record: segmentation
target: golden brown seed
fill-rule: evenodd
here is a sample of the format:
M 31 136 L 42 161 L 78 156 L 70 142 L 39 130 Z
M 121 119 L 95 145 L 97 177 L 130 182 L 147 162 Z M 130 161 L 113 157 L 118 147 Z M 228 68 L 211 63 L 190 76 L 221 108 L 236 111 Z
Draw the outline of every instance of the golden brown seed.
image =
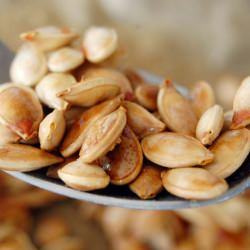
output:
M 156 110 L 157 108 L 157 97 L 159 89 L 159 87 L 157 86 L 147 84 L 144 84 L 140 85 L 136 88 L 135 93 L 136 98 L 139 103 L 140 104 L 146 108 L 152 111 Z
M 188 100 L 176 91 L 174 87 L 170 81 L 165 81 L 161 87 L 157 98 L 157 102 L 158 110 L 163 120 L 166 124 L 168 128 L 175 132 L 181 133 L 189 135 L 194 135 L 196 130 L 197 120 L 195 113 L 191 104 Z
M 234 97 L 233 108 L 234 113 L 232 121 L 231 129 L 236 129 L 245 127 L 250 124 L 250 101 L 249 97 L 250 89 L 250 77 L 246 77 L 242 82 Z
M 62 73 L 50 73 L 41 80 L 36 87 L 36 92 L 41 101 L 45 104 L 51 108 L 57 109 L 60 110 L 65 110 L 68 106 L 69 104 L 61 98 L 57 96 L 58 93 L 74 85 L 76 82 L 75 78 L 70 74 Z
M 48 59 L 48 67 L 50 71 L 55 72 L 67 72 L 74 69 L 79 66 L 84 62 L 84 55 L 82 51 L 68 47 L 64 47 L 64 48 L 59 49 L 50 53 Z
M 77 155 L 73 155 L 73 156 L 66 158 L 65 158 L 63 162 L 55 165 L 49 166 L 49 167 L 46 174 L 47 176 L 53 178 L 57 179 L 59 178 L 58 174 L 58 170 L 60 169 L 69 163 L 70 163 L 77 160 L 80 157 Z
M 59 110 L 55 110 L 46 116 L 40 124 L 39 129 L 39 138 L 41 150 L 42 149 L 49 151 L 54 150 L 60 143 L 63 137 L 66 127 L 66 125 L 64 117 L 63 112 Z
M 151 135 L 144 138 L 141 143 L 143 151 L 146 157 L 151 161 L 161 166 L 170 168 L 189 167 L 197 165 L 205 165 L 209 163 L 213 160 L 214 156 L 211 152 L 207 149 L 196 139 L 190 136 L 182 135 L 170 132 L 163 132 L 157 134 Z
M 250 131 L 245 128 L 244 129 L 234 130 L 228 131 L 222 134 L 210 148 L 213 153 L 215 157 L 213 162 L 206 166 L 206 169 L 213 174 L 219 177 L 223 178 L 227 178 L 237 170 L 242 164 L 248 155 L 250 150 Z
M 143 158 L 142 150 L 139 142 L 132 130 L 127 126 L 126 126 L 120 138 L 121 142 L 116 146 L 114 150 L 110 152 L 105 156 L 101 159 L 98 160 L 99 163 L 108 174 L 109 174 L 111 183 L 118 185 L 124 185 L 129 183 L 135 179 L 138 175 L 141 170 L 142 166 Z
M 129 185 L 129 187 L 133 193 L 134 192 L 139 197 L 142 199 L 151 199 L 155 197 L 161 192 L 163 187 L 161 177 L 161 169 L 158 167 L 151 165 L 145 165 L 142 170 L 138 177 Z
M 15 84 L 6 84 L 1 86 L 0 93 L 0 98 L 1 102 L 0 109 L 0 122 L 9 128 L 14 132 L 24 139 L 28 139 L 36 136 L 37 134 L 39 125 L 43 117 L 43 112 L 42 107 L 34 91 L 30 88 L 21 85 Z
M 44 51 L 54 50 L 58 48 L 66 45 L 70 43 L 73 39 L 77 37 L 77 34 L 71 30 L 67 28 L 61 28 L 53 26 L 46 26 L 44 27 L 38 28 L 32 31 L 29 31 L 21 34 L 20 37 L 23 40 L 35 44 L 41 49 Z
M 36 46 L 28 43 L 23 45 L 22 46 L 17 53 L 10 67 L 10 76 L 13 82 L 19 83 L 28 86 L 33 86 L 38 83 L 41 78 L 46 74 L 47 70 L 47 64 L 45 56 L 40 49 Z
M 233 110 L 228 110 L 230 111 L 226 111 L 224 114 L 224 122 L 223 126 L 222 131 L 226 131 L 229 130 L 232 122 L 233 114 Z
M 78 190 L 87 191 L 95 190 L 104 188 L 109 185 L 110 179 L 108 175 L 107 175 L 103 169 L 96 165 L 92 164 L 86 164 L 79 160 L 76 160 L 66 165 L 57 172 L 59 176 L 65 183 L 68 186 Z
M 214 198 L 223 194 L 228 189 L 228 185 L 225 180 L 215 176 L 208 171 L 204 169 L 200 168 L 180 168 L 178 169 L 165 170 L 161 173 L 162 177 L 163 185 L 167 191 L 176 196 L 187 199 L 203 200 L 208 199 Z
M 80 117 L 85 110 L 86 112 L 86 109 L 81 107 L 71 107 L 71 108 L 65 111 L 64 114 L 67 129 L 71 128 L 71 127 Z
M 94 63 L 98 63 L 106 59 L 112 54 L 114 53 L 118 46 L 118 37 L 116 32 L 114 29 L 103 27 L 91 27 L 85 32 L 83 42 L 83 46 L 86 57 L 90 62 Z
M 103 78 L 97 78 L 84 80 L 72 86 L 65 90 L 64 90 L 57 94 L 57 96 L 70 103 L 74 105 L 76 105 L 84 107 L 89 107 L 98 103 L 114 97 L 118 95 L 120 92 L 120 88 L 113 79 L 105 78 L 101 77 Z
M 224 121 L 224 116 L 223 109 L 222 107 L 218 105 L 214 105 L 206 110 L 202 115 L 199 120 L 197 125 L 196 132 L 196 137 L 200 140 L 202 144 L 207 145 L 211 145 L 213 142 L 219 135 L 222 129 Z
M 200 81 L 196 83 L 195 83 L 191 91 L 190 96 L 191 94 L 192 104 L 193 106 L 196 114 L 199 119 L 203 113 L 209 108 L 213 106 L 215 103 L 215 97 L 214 92 L 210 84 L 204 81 Z
M 6 126 L 0 123 L 0 145 L 2 145 L 10 143 L 15 143 L 19 141 L 21 139 L 20 136 L 19 136 Z
M 117 109 L 118 107 L 121 103 L 121 97 L 119 96 L 111 100 L 106 101 L 97 105 L 82 113 L 82 114 L 74 123 L 70 129 L 67 133 L 63 141 L 62 145 L 60 149 L 61 153 L 64 157 L 68 157 L 76 152 L 81 148 L 84 137 L 88 129 L 93 123 L 95 121 L 100 118 L 101 118 Z
M 132 69 L 128 69 L 124 70 L 124 73 L 130 82 L 132 86 L 132 87 L 135 91 L 137 87 L 143 84 L 145 84 L 145 81 L 141 75 L 136 71 Z
M 7 144 L 5 145 L 0 146 L 0 168 L 4 170 L 15 171 L 26 172 L 36 170 L 40 168 L 44 167 L 61 162 L 64 160 L 62 158 L 51 154 L 47 152 L 34 147 L 28 145 L 18 144 Z
M 122 106 L 120 108 L 113 112 L 95 121 L 88 130 L 83 140 L 82 146 L 80 152 L 80 161 L 88 163 L 92 162 L 100 157 L 105 155 L 108 151 L 112 150 L 117 143 L 120 136 L 126 124 L 126 111 Z
M 157 133 L 163 131 L 165 128 L 165 124 L 158 119 L 152 114 L 144 108 L 141 106 L 135 103 L 127 101 L 124 101 L 123 104 L 127 111 L 127 120 L 128 124 L 140 139 L 148 135 Z
M 130 83 L 126 76 L 117 70 L 109 68 L 105 68 L 91 67 L 92 68 L 88 68 L 84 73 L 82 77 L 83 80 L 97 78 L 97 77 L 101 77 L 108 78 L 114 80 L 114 84 L 115 83 L 120 87 L 122 95 L 123 93 L 126 99 L 130 100 L 133 99 L 133 91 Z

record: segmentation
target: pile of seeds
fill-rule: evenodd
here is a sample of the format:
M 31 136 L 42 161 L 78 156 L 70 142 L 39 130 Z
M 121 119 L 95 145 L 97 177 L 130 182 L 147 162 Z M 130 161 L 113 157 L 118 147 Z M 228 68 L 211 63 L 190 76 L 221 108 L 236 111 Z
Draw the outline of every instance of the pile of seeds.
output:
M 90 191 L 104 188 L 111 184 L 116 185 L 129 185 L 130 189 L 142 199 L 153 198 L 162 191 L 163 187 L 171 194 L 188 199 L 208 199 L 219 196 L 229 188 L 225 179 L 239 168 L 250 151 L 250 131 L 246 128 L 250 123 L 250 77 L 244 80 L 236 94 L 232 110 L 225 113 L 220 105 L 216 105 L 213 90 L 209 84 L 201 81 L 195 84 L 190 91 L 189 97 L 182 96 L 175 88 L 171 81 L 166 80 L 158 86 L 148 82 L 133 70 L 122 70 L 115 67 L 113 62 L 119 47 L 118 37 L 115 30 L 103 27 L 90 27 L 82 37 L 72 30 L 53 27 L 43 27 L 20 35 L 24 42 L 13 61 L 10 69 L 11 83 L 2 84 L 0 88 L 0 169 L 19 171 L 30 171 L 49 166 L 47 176 L 54 178 L 60 178 L 67 186 L 84 191 Z

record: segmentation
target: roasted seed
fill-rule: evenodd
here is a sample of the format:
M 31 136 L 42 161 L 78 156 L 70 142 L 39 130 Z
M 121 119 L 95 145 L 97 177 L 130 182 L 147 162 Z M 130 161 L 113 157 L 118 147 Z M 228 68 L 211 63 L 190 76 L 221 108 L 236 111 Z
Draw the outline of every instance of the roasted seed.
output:
M 83 42 L 83 46 L 86 57 L 89 61 L 94 63 L 98 63 L 106 59 L 112 54 L 114 53 L 118 46 L 118 37 L 116 32 L 114 29 L 103 27 L 91 27 L 85 32 Z
M 213 142 L 219 135 L 222 129 L 224 121 L 224 116 L 223 109 L 222 107 L 218 105 L 214 105 L 206 110 L 202 115 L 199 120 L 197 125 L 196 132 L 196 137 L 200 140 L 202 144 L 207 145 L 211 145 Z
M 96 165 L 92 164 L 86 164 L 79 160 L 76 160 L 66 165 L 62 168 L 58 170 L 58 172 L 59 178 L 63 180 L 67 186 L 80 190 L 84 191 L 88 191 L 100 189 L 104 188 L 109 185 L 110 179 L 109 177 L 102 168 Z
M 141 170 L 142 166 L 143 158 L 142 150 L 139 142 L 136 136 L 132 130 L 127 126 L 126 126 L 120 138 L 120 143 L 116 146 L 114 150 L 110 152 L 105 156 L 101 159 L 98 160 L 98 162 L 109 175 L 111 183 L 117 185 L 124 185 L 129 183 L 135 179 L 138 175 Z
M 161 177 L 161 170 L 159 167 L 151 165 L 145 165 L 142 170 L 138 177 L 130 184 L 129 183 L 129 187 L 131 190 L 133 192 L 139 197 L 142 199 L 151 199 L 155 197 L 161 192 L 163 187 Z
M 185 167 L 189 167 L 197 165 L 205 165 L 211 162 L 214 158 L 213 154 L 207 149 L 196 139 L 190 136 L 178 134 L 170 132 L 164 132 L 144 137 L 141 144 L 144 153 L 147 158 L 151 161 L 164 167 L 173 168 Z
M 50 73 L 41 80 L 36 87 L 36 92 L 41 101 L 48 106 L 59 110 L 65 110 L 68 106 L 69 104 L 61 98 L 57 96 L 58 93 L 70 87 L 76 83 L 75 79 L 72 75 L 64 73 Z
M 38 83 L 41 78 L 46 74 L 47 70 L 47 64 L 45 56 L 43 53 L 37 46 L 27 43 L 28 44 L 23 44 L 17 53 L 13 61 L 12 62 L 10 69 L 10 76 L 13 82 L 19 83 L 28 86 L 33 86 Z
M 34 147 L 28 145 L 18 144 L 8 144 L 0 146 L 0 168 L 4 170 L 15 171 L 26 172 L 35 170 L 54 164 L 62 162 L 63 160 L 62 158 L 51 154 L 47 152 Z
M 84 61 L 84 55 L 82 51 L 78 50 L 69 47 L 65 47 L 52 52 L 51 52 L 48 58 L 48 67 L 50 71 L 55 72 L 61 72 L 61 73 L 70 71 L 81 65 Z
M 53 26 L 47 26 L 23 33 L 20 36 L 21 39 L 25 41 L 30 42 L 37 45 L 38 47 L 44 51 L 54 50 L 58 48 L 66 45 L 70 43 L 73 39 L 77 37 L 77 34 L 71 30 L 67 28 L 61 28 Z
M 204 81 L 200 81 L 196 83 L 195 83 L 191 91 L 190 96 L 191 94 L 192 104 L 193 106 L 196 114 L 199 119 L 203 113 L 209 108 L 213 106 L 215 103 L 215 97 L 214 92 L 210 84 Z
M 121 97 L 119 96 L 111 100 L 106 101 L 97 105 L 82 113 L 82 114 L 74 123 L 66 135 L 64 140 L 60 149 L 61 153 L 64 157 L 67 157 L 73 154 L 78 151 L 81 147 L 84 137 L 88 129 L 93 123 L 94 121 L 107 115 L 114 111 L 121 103 Z
M 214 198 L 223 194 L 228 189 L 228 185 L 225 180 L 215 176 L 208 171 L 204 169 L 200 168 L 181 168 L 179 169 L 164 170 L 161 175 L 162 177 L 163 185 L 167 191 L 174 195 L 182 198 L 189 199 L 201 200 Z
M 127 111 L 127 120 L 128 124 L 140 139 L 148 135 L 157 133 L 163 131 L 165 128 L 165 124 L 144 108 L 141 106 L 135 103 L 127 101 L 124 101 L 123 104 Z
M 6 126 L 0 123 L 0 145 L 4 145 L 5 144 L 18 142 L 20 140 L 20 136 L 19 136 Z
M 39 135 L 40 147 L 45 150 L 50 151 L 54 150 L 60 143 L 63 137 L 66 127 L 66 125 L 64 117 L 63 112 L 58 110 L 55 110 L 52 112 L 44 118 L 40 124 L 39 131 Z
M 214 162 L 213 162 L 206 166 L 206 169 L 213 174 L 219 177 L 223 178 L 227 178 L 237 170 L 242 164 L 248 155 L 250 151 L 250 131 L 244 127 L 243 129 L 235 130 L 228 131 L 222 134 L 210 148 L 211 152 L 215 155 Z
M 161 87 L 158 94 L 157 101 L 158 110 L 163 120 L 166 124 L 168 128 L 175 132 L 181 133 L 189 135 L 194 135 L 196 130 L 197 120 L 195 113 L 191 104 L 187 99 L 177 92 L 171 82 L 166 80 Z
M 109 151 L 113 149 L 117 142 L 126 124 L 126 110 L 121 106 L 119 109 L 95 121 L 88 130 L 83 140 L 82 146 L 80 152 L 80 160 L 83 162 L 89 163 L 105 155 Z

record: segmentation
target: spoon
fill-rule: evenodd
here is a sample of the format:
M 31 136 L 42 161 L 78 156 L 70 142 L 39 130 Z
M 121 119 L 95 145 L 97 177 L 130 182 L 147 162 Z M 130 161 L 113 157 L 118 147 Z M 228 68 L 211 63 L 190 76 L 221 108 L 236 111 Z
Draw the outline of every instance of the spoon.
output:
M 161 193 L 158 197 L 152 200 L 140 200 L 126 187 L 113 186 L 111 185 L 106 189 L 93 192 L 83 192 L 66 187 L 61 181 L 50 178 L 46 176 L 46 170 L 43 169 L 27 173 L 23 173 L 12 171 L 4 171 L 12 176 L 37 187 L 68 197 L 104 205 L 116 206 L 136 209 L 159 210 L 173 210 L 185 208 L 191 208 L 216 204 L 227 200 L 243 192 L 250 187 L 250 154 L 238 171 L 237 171 L 227 179 L 230 188 L 222 196 L 212 199 L 203 201 L 187 200 L 173 196 L 165 191 Z M 9 67 L 14 55 L 7 47 L 0 42 L 0 82 L 4 82 L 9 81 Z M 143 70 L 138 70 L 138 72 L 150 82 L 160 82 L 161 79 Z M 180 85 L 176 85 L 176 87 L 183 95 L 187 96 L 189 91 Z

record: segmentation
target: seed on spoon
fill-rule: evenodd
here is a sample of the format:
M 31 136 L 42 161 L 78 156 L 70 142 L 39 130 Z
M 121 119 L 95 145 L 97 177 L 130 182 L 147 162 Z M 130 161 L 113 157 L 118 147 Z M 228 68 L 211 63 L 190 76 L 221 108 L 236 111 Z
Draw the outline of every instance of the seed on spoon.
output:
M 83 42 L 83 46 L 86 57 L 90 62 L 94 63 L 98 63 L 106 59 L 112 54 L 114 53 L 118 46 L 118 37 L 116 32 L 114 29 L 103 27 L 91 27 L 85 32 Z
M 58 170 L 62 168 L 66 165 L 72 162 L 77 160 L 79 158 L 78 155 L 73 155 L 73 156 L 66 158 L 65 158 L 63 162 L 55 165 L 49 166 L 47 171 L 46 174 L 47 176 L 55 179 L 59 179 L 58 172 Z
M 222 107 L 218 105 L 214 105 L 206 110 L 202 115 L 199 120 L 197 125 L 196 132 L 196 137 L 200 140 L 202 144 L 207 145 L 211 145 L 213 142 L 219 135 L 222 129 L 224 121 L 224 116 L 223 109 Z
M 196 83 L 195 83 L 192 89 L 191 88 L 191 93 L 190 93 L 192 101 L 192 104 L 196 113 L 197 117 L 200 118 L 203 113 L 209 108 L 213 106 L 215 103 L 215 97 L 214 92 L 210 84 L 204 81 L 200 81 Z
M 165 128 L 165 124 L 158 119 L 152 114 L 144 108 L 141 106 L 135 103 L 127 101 L 124 101 L 123 104 L 127 111 L 127 120 L 128 124 L 140 139 L 148 135 L 157 133 L 163 131 Z
M 33 86 L 38 83 L 41 78 L 46 74 L 47 70 L 47 64 L 45 56 L 43 53 L 37 46 L 27 43 L 28 44 L 23 44 L 17 53 L 10 67 L 10 76 L 13 82 L 19 83 L 28 86 Z
M 108 78 L 114 80 L 115 83 L 120 87 L 122 95 L 123 93 L 125 97 L 125 99 L 131 100 L 129 99 L 133 99 L 133 91 L 130 83 L 126 76 L 117 70 L 109 68 L 101 68 L 95 67 L 91 67 L 87 69 L 86 70 L 82 77 L 84 80 L 89 79 L 100 77 Z
M 30 88 L 26 87 L 22 85 L 14 84 L 4 84 L 0 90 L 0 98 L 1 102 L 0 109 L 0 122 L 9 128 L 14 132 L 24 139 L 28 139 L 33 137 L 37 135 L 39 125 L 43 117 L 43 112 L 42 107 L 34 91 Z
M 228 110 L 230 111 L 226 111 L 224 114 L 224 122 L 222 130 L 224 132 L 230 129 L 231 123 L 232 123 L 233 115 L 233 110 Z
M 79 66 L 84 62 L 84 55 L 82 51 L 78 50 L 68 47 L 64 47 L 50 53 L 48 59 L 48 67 L 50 71 L 55 72 L 67 72 L 74 69 Z
M 58 171 L 58 175 L 61 180 L 68 186 L 82 191 L 89 191 L 106 188 L 105 187 L 109 185 L 110 179 L 108 175 L 107 175 L 103 169 L 96 165 L 92 164 L 86 164 L 79 160 L 76 160 L 66 165 L 60 169 Z
M 157 86 L 147 84 L 143 84 L 141 85 L 140 85 L 136 88 L 135 93 L 136 98 L 139 103 L 140 104 L 146 108 L 153 111 L 157 109 L 157 96 L 159 91 L 159 87 Z
M 101 157 L 105 155 L 108 151 L 112 150 L 119 140 L 118 140 L 126 124 L 126 111 L 122 106 L 120 108 L 113 112 L 95 121 L 88 130 L 83 140 L 82 146 L 80 152 L 80 160 L 83 162 L 88 163 L 92 162 Z
M 202 168 L 181 168 L 177 169 L 165 170 L 161 173 L 163 185 L 168 192 L 176 196 L 186 199 L 193 199 L 198 200 L 211 199 L 219 196 L 226 192 L 228 188 L 228 185 L 225 180 L 213 175 L 208 171 Z
M 68 44 L 74 39 L 77 37 L 77 34 L 71 30 L 67 28 L 61 28 L 53 26 L 46 26 L 34 30 L 23 33 L 20 36 L 21 39 L 25 41 L 31 42 L 36 45 L 44 51 L 54 50 L 60 47 L 64 46 Z
M 7 144 L 0 146 L 0 169 L 4 170 L 26 172 L 35 170 L 54 164 L 62 162 L 63 160 L 62 158 L 54 155 L 42 150 L 28 145 L 18 144 Z
M 184 97 L 176 91 L 174 87 L 170 81 L 166 80 L 161 87 L 158 94 L 157 101 L 158 110 L 163 120 L 166 124 L 172 131 L 189 135 L 194 135 L 196 130 L 197 120 L 194 110 L 190 102 Z
M 206 166 L 206 169 L 213 174 L 219 177 L 223 178 L 227 178 L 237 170 L 242 164 L 248 155 L 250 151 L 250 131 L 245 128 L 241 129 L 228 131 L 222 134 L 210 148 L 211 152 L 215 155 L 214 162 L 213 162 Z
M 97 105 L 82 113 L 80 117 L 74 123 L 70 129 L 67 133 L 63 141 L 62 145 L 60 149 L 61 153 L 64 157 L 67 157 L 73 154 L 78 151 L 81 147 L 84 137 L 87 131 L 92 125 L 94 121 L 107 115 L 114 111 L 121 103 L 121 96 L 118 96 L 113 99 L 109 100 L 106 101 Z
M 136 136 L 132 130 L 127 126 L 126 126 L 120 138 L 121 142 L 116 146 L 114 150 L 110 152 L 105 156 L 97 161 L 109 175 L 111 183 L 117 185 L 124 185 L 129 183 L 137 177 L 140 172 L 142 167 L 143 157 L 142 150 L 139 142 Z
M 57 94 L 57 96 L 70 103 L 71 104 L 80 106 L 85 107 L 89 107 L 98 103 L 105 100 L 110 99 L 116 96 L 120 93 L 120 89 L 117 85 L 115 81 L 109 78 L 106 78 L 102 77 L 100 78 L 88 79 L 78 83 L 64 90 Z
M 75 78 L 70 74 L 64 73 L 50 73 L 46 76 L 40 81 L 36 87 L 36 92 L 40 100 L 45 104 L 51 108 L 57 109 L 60 110 L 64 110 L 69 106 L 68 102 L 57 96 L 58 93 L 74 85 L 76 82 Z
M 151 164 L 149 165 L 145 165 L 142 170 L 138 177 L 130 184 L 129 185 L 130 190 L 135 193 L 139 197 L 142 199 L 151 199 L 155 197 L 162 191 L 163 187 L 161 177 L 161 169 L 158 167 Z
M 190 136 L 178 134 L 170 132 L 163 132 L 156 134 L 147 136 L 143 139 L 141 143 L 143 152 L 148 159 L 153 162 L 161 166 L 170 168 L 189 167 L 197 165 L 205 165 L 213 161 L 214 155 L 207 149 L 196 139 Z
M 63 137 L 65 131 L 66 125 L 64 117 L 63 112 L 55 109 L 54 111 L 49 114 L 44 118 L 40 124 L 39 131 L 39 135 L 40 147 L 45 150 L 50 151 L 54 150 L 60 143 Z
M 15 143 L 19 141 L 20 140 L 20 136 L 19 136 L 6 126 L 0 123 L 0 145 L 2 145 L 10 143 Z
M 240 86 L 235 95 L 233 103 L 233 109 L 234 113 L 231 126 L 231 129 L 236 129 L 245 127 L 250 124 L 250 101 L 249 97 L 250 89 L 250 77 L 246 77 L 242 82 Z

